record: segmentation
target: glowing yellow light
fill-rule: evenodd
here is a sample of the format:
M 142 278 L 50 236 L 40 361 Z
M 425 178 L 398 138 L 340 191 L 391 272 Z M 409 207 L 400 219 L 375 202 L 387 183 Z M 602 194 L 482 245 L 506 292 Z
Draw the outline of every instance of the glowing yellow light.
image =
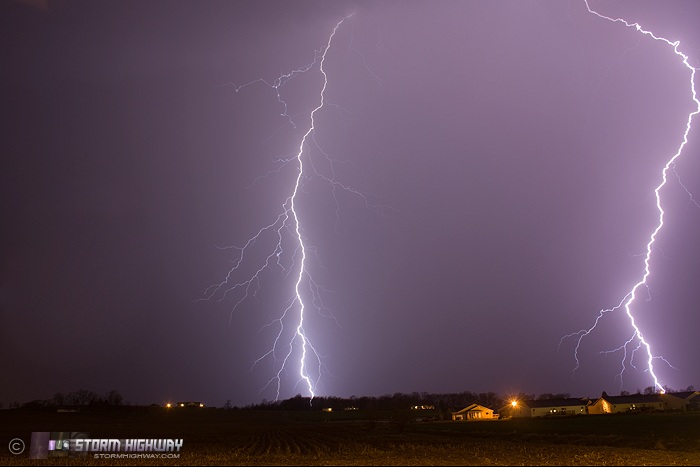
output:
M 511 402 L 512 407 L 516 407 L 517 405 L 517 400 L 516 402 L 515 400 Z
M 167 408 L 171 408 L 172 404 L 171 403 L 167 403 L 166 406 Z
M 202 404 L 201 402 L 199 405 L 200 408 L 203 408 L 204 406 L 203 402 Z
M 185 405 L 186 404 L 182 403 L 181 402 L 180 407 L 184 407 Z

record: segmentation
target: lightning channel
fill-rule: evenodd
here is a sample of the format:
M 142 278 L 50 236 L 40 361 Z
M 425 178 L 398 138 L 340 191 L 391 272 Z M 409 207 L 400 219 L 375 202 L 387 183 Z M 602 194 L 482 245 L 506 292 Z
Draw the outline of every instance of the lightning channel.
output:
M 298 129 L 281 94 L 281 88 L 288 82 L 306 73 L 318 70 L 322 77 L 322 84 L 318 93 L 318 102 L 309 115 L 309 125 L 303 133 L 295 154 L 277 160 L 279 167 L 264 176 L 256 178 L 253 183 L 291 165 L 296 165 L 296 174 L 294 182 L 277 215 L 270 223 L 262 227 L 241 246 L 224 247 L 238 252 L 237 257 L 223 280 L 208 287 L 200 300 L 210 300 L 217 297 L 221 302 L 230 294 L 239 293 L 238 297 L 230 311 L 230 324 L 236 310 L 248 299 L 256 297 L 261 288 L 262 274 L 272 268 L 280 269 L 286 277 L 292 276 L 294 285 L 279 316 L 262 328 L 276 326 L 277 330 L 271 349 L 252 362 L 251 370 L 265 359 L 273 358 L 275 371 L 261 392 L 271 386 L 275 388 L 275 401 L 281 397 L 283 375 L 291 367 L 295 352 L 299 353 L 297 385 L 303 386 L 313 400 L 316 395 L 323 365 L 321 356 L 312 343 L 305 328 L 305 319 L 309 307 L 315 307 L 323 316 L 335 318 L 324 305 L 320 295 L 325 289 L 315 281 L 308 270 L 307 263 L 310 256 L 315 254 L 315 249 L 305 243 L 303 223 L 299 211 L 299 196 L 304 179 L 315 175 L 332 184 L 334 196 L 337 187 L 367 199 L 359 192 L 335 180 L 335 173 L 330 177 L 323 176 L 314 168 L 310 158 L 308 169 L 304 160 L 311 145 L 319 147 L 315 137 L 317 113 L 328 104 L 326 93 L 329 79 L 325 69 L 326 59 L 338 30 L 355 13 L 350 13 L 336 23 L 324 46 L 315 51 L 313 62 L 281 75 L 273 81 L 258 79 L 242 85 L 231 84 L 237 93 L 250 86 L 261 84 L 272 89 L 282 109 L 281 116 L 285 118 L 293 128 Z M 236 281 L 235 277 L 244 263 L 254 262 L 256 257 L 250 252 L 256 243 L 264 241 L 269 237 L 273 238 L 274 247 L 252 268 L 254 272 L 245 279 Z M 312 301 L 308 304 L 305 297 L 308 293 Z M 316 366 L 312 377 L 311 365 Z M 327 159 L 327 154 L 321 151 Z
M 665 391 L 654 369 L 654 360 L 661 360 L 670 365 L 663 357 L 655 356 L 649 343 L 635 319 L 632 308 L 640 290 L 649 288 L 648 281 L 651 274 L 651 262 L 657 238 L 664 226 L 665 212 L 662 205 L 661 191 L 667 184 L 670 172 L 677 177 L 676 168 L 676 162 L 680 158 L 687 143 L 693 119 L 700 111 L 700 101 L 697 96 L 695 82 L 696 68 L 690 65 L 688 56 L 680 51 L 680 41 L 672 41 L 645 29 L 637 22 L 632 23 L 620 18 L 613 18 L 602 14 L 592 8 L 587 0 L 583 0 L 589 13 L 607 21 L 621 24 L 670 47 L 690 73 L 689 85 L 695 105 L 695 110 L 689 113 L 682 140 L 674 154 L 668 159 L 661 172 L 661 181 L 654 190 L 658 219 L 655 227 L 649 236 L 644 257 L 644 267 L 640 278 L 615 307 L 601 310 L 591 327 L 566 335 L 560 340 L 560 344 L 565 339 L 577 336 L 574 354 L 576 364 L 572 373 L 576 371 L 580 365 L 578 354 L 583 339 L 592 333 L 606 314 L 623 309 L 628 318 L 632 332 L 632 336 L 616 349 L 602 352 L 607 353 L 622 351 L 623 355 L 620 372 L 617 376 L 622 384 L 622 376 L 626 369 L 625 362 L 628 355 L 628 347 L 636 341 L 637 345 L 631 353 L 632 360 L 637 351 L 645 352 L 646 359 L 646 370 L 650 375 L 657 391 L 661 393 Z M 683 184 L 679 181 L 680 185 L 685 189 L 690 198 L 691 202 L 697 204 Z

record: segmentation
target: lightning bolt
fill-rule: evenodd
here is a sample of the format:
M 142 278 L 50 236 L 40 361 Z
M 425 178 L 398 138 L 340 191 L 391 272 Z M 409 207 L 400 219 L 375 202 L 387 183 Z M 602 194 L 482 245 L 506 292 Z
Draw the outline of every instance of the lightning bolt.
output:
M 617 305 L 611 308 L 601 310 L 591 327 L 564 336 L 560 341 L 560 347 L 563 340 L 571 337 L 578 336 L 574 353 L 576 363 L 573 373 L 580 367 L 578 355 L 582 340 L 593 332 L 603 317 L 608 313 L 624 309 L 631 327 L 631 335 L 619 348 L 601 353 L 623 352 L 623 358 L 621 364 L 621 370 L 618 376 L 622 383 L 622 376 L 626 369 L 625 363 L 628 353 L 628 346 L 636 341 L 637 345 L 631 353 L 630 364 L 634 367 L 632 361 L 636 352 L 641 350 L 646 353 L 646 361 L 647 369 L 653 380 L 654 385 L 660 393 L 665 392 L 654 370 L 654 360 L 660 359 L 670 365 L 663 357 L 655 356 L 652 351 L 650 343 L 646 340 L 642 331 L 636 322 L 632 308 L 641 288 L 648 290 L 648 279 L 651 274 L 651 260 L 656 240 L 664 225 L 664 217 L 665 213 L 662 206 L 661 191 L 667 183 L 670 172 L 677 177 L 676 168 L 676 163 L 688 141 L 688 135 L 691 129 L 693 117 L 700 112 L 700 101 L 697 96 L 695 85 L 695 77 L 696 69 L 689 64 L 689 57 L 679 50 L 680 41 L 673 41 L 656 35 L 650 31 L 646 30 L 638 23 L 631 23 L 621 18 L 611 18 L 592 9 L 587 0 L 584 0 L 588 12 L 602 19 L 615 23 L 620 23 L 635 30 L 641 34 L 668 45 L 679 58 L 690 73 L 689 83 L 696 109 L 689 113 L 683 138 L 677 150 L 664 166 L 661 175 L 661 182 L 654 190 L 658 215 L 658 221 L 647 242 L 643 273 L 640 280 L 636 283 L 632 287 Z M 679 182 L 693 203 L 697 204 L 683 184 Z
M 209 300 L 218 295 L 221 302 L 230 294 L 240 291 L 240 296 L 231 309 L 230 317 L 232 321 L 234 312 L 249 298 L 255 297 L 261 286 L 262 275 L 267 269 L 280 268 L 286 276 L 292 275 L 294 282 L 293 291 L 279 317 L 263 327 L 279 326 L 271 349 L 252 362 L 251 370 L 259 363 L 270 357 L 275 361 L 275 372 L 260 392 L 274 384 L 276 390 L 276 401 L 280 396 L 283 373 L 286 372 L 295 351 L 300 353 L 297 385 L 301 384 L 312 398 L 316 395 L 322 367 L 322 359 L 309 338 L 304 326 L 308 305 L 304 298 L 307 293 L 312 297 L 310 305 L 321 311 L 326 310 L 320 295 L 325 290 L 312 277 L 307 268 L 307 260 L 316 251 L 305 243 L 301 218 L 298 211 L 299 196 L 304 178 L 316 176 L 331 184 L 334 196 L 337 189 L 343 189 L 364 198 L 366 205 L 371 205 L 363 194 L 335 180 L 335 172 L 329 177 L 322 174 L 315 168 L 308 154 L 309 170 L 303 161 L 312 143 L 333 166 L 328 156 L 320 147 L 315 138 L 317 112 L 329 104 L 325 96 L 328 83 L 328 76 L 324 68 L 326 59 L 338 30 L 344 22 L 355 14 L 351 13 L 336 23 L 324 47 L 316 51 L 313 62 L 290 72 L 281 75 L 271 82 L 261 78 L 235 87 L 236 93 L 254 84 L 262 84 L 272 89 L 283 109 L 281 116 L 287 119 L 293 128 L 297 127 L 280 92 L 281 88 L 292 79 L 317 68 L 324 80 L 318 95 L 318 104 L 309 114 L 310 124 L 302 136 L 295 154 L 278 160 L 281 165 L 274 173 L 291 164 L 295 164 L 297 171 L 291 191 L 282 204 L 281 209 L 274 220 L 260 229 L 241 247 L 232 246 L 224 248 L 238 250 L 238 256 L 222 281 L 207 288 L 201 300 Z M 244 280 L 238 282 L 234 278 L 245 262 L 254 261 L 250 251 L 257 242 L 264 241 L 269 235 L 274 238 L 272 250 L 253 268 L 254 272 Z M 312 377 L 310 367 L 317 364 L 316 377 Z M 287 245 L 290 238 L 293 245 L 290 249 Z M 277 355 L 281 352 L 283 356 L 279 360 Z M 328 312 L 325 316 L 334 317 Z

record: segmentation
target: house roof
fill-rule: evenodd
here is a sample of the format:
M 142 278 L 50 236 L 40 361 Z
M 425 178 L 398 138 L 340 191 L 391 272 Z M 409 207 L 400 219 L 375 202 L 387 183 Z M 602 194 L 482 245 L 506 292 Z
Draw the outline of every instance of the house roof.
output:
M 587 405 L 588 401 L 587 399 L 575 398 L 566 398 L 562 399 L 546 399 L 530 400 L 522 401 L 521 403 L 526 406 L 530 408 L 564 407 L 575 406 L 583 406 Z
M 452 412 L 452 414 L 457 414 L 464 413 L 472 411 L 493 411 L 493 409 L 474 403 L 456 412 Z
M 668 395 L 674 396 L 685 400 L 694 398 L 700 394 L 700 392 L 696 391 L 683 391 L 685 392 L 681 392 L 665 393 Z
M 663 402 L 659 395 L 638 394 L 618 396 L 610 396 L 606 394 L 602 396 L 597 400 L 604 399 L 609 403 L 616 404 L 658 403 Z

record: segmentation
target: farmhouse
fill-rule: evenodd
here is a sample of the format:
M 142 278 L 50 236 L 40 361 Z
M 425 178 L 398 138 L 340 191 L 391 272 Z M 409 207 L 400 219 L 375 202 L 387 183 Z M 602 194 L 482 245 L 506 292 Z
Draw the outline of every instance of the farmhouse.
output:
M 204 404 L 198 401 L 180 401 L 175 404 L 175 407 L 184 408 L 193 408 L 191 407 L 203 408 Z
M 456 412 L 452 412 L 452 420 L 459 421 L 482 420 L 493 420 L 498 419 L 499 415 L 493 412 L 494 410 L 475 403 L 474 403 Z
M 659 394 L 664 403 L 664 410 L 679 411 L 696 410 L 700 409 L 700 391 L 687 391 L 683 392 L 678 392 Z
M 566 398 L 562 399 L 545 399 L 517 401 L 512 402 L 509 411 L 511 417 L 541 417 L 581 415 L 587 414 L 586 408 L 589 402 L 587 398 Z
M 632 395 L 610 396 L 603 392 L 601 397 L 588 406 L 588 414 L 603 414 L 618 413 L 639 412 L 664 411 L 664 402 L 660 395 L 648 395 L 638 394 Z

